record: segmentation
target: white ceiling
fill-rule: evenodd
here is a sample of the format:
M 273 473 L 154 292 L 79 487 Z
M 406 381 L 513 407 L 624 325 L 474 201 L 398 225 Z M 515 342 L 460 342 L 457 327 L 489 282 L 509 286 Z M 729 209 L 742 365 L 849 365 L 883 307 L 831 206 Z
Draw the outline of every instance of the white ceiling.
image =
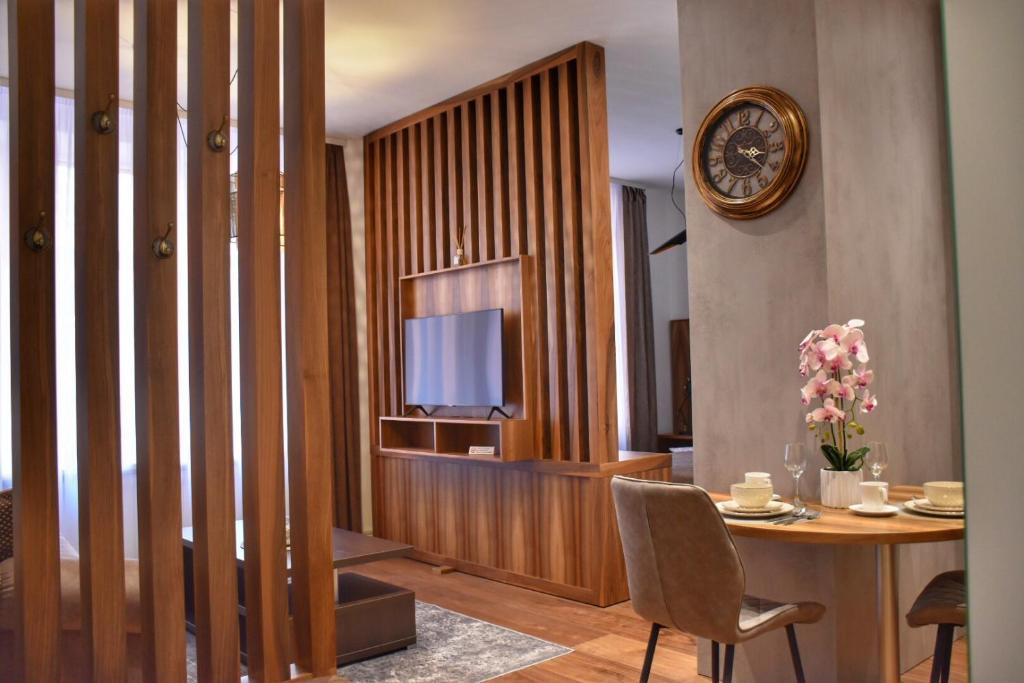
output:
M 371 130 L 580 41 L 589 40 L 606 48 L 611 170 L 613 177 L 653 186 L 668 186 L 680 153 L 680 140 L 674 131 L 681 125 L 681 107 L 676 0 L 341 0 L 326 0 L 326 86 L 328 135 L 336 137 L 362 135 Z M 73 88 L 73 0 L 57 0 L 57 83 L 59 88 Z M 121 0 L 121 94 L 131 93 L 132 33 L 132 0 Z M 185 55 L 187 41 L 186 0 L 179 0 L 179 99 L 186 105 Z M 4 45 L 0 59 L 0 73 L 7 74 L 6 0 L 1 0 L 0 23 Z

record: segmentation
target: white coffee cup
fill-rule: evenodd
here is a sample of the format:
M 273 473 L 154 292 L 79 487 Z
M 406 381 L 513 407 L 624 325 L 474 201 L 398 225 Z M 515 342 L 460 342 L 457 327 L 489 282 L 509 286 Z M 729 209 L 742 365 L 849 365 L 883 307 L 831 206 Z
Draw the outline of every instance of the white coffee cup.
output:
M 771 500 L 773 491 L 771 485 L 743 483 L 731 484 L 730 491 L 733 499 L 738 506 L 745 508 L 757 509 L 764 508 Z
M 768 486 L 772 485 L 770 473 L 764 472 L 745 472 L 745 483 L 759 485 Z
M 862 502 L 862 506 L 865 510 L 876 511 L 882 510 L 888 502 L 888 482 L 869 481 L 860 483 L 860 487 Z
M 947 481 L 934 481 L 932 482 L 926 482 L 923 487 L 925 496 L 932 505 L 943 507 L 962 508 L 964 500 L 963 486 L 963 482 Z

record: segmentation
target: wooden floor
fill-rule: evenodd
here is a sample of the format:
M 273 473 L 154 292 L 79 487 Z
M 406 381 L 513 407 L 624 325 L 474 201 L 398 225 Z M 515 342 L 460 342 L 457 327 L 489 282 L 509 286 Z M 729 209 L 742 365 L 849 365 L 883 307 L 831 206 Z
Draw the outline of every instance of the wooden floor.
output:
M 638 681 L 650 626 L 634 614 L 628 602 L 603 609 L 460 573 L 434 574 L 431 566 L 403 558 L 362 565 L 358 569 L 359 573 L 401 585 L 415 591 L 417 599 L 573 648 L 575 652 L 499 678 L 502 682 L 573 681 L 591 683 L 597 681 Z M 683 683 L 706 683 L 709 679 L 697 675 L 696 644 L 690 636 L 673 631 L 662 631 L 654 663 L 652 681 Z M 965 640 L 954 645 L 951 683 L 967 682 L 967 657 Z M 904 683 L 926 683 L 929 679 L 931 661 L 927 660 L 903 677 Z

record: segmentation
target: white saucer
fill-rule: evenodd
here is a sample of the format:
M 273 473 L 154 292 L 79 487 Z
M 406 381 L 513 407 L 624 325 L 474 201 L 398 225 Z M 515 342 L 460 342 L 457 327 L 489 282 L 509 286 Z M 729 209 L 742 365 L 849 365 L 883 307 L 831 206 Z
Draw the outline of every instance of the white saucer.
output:
M 913 499 L 915 506 L 921 509 L 933 512 L 948 513 L 963 513 L 965 507 L 961 506 L 944 506 L 936 505 L 925 499 Z
M 760 519 L 776 517 L 789 513 L 794 509 L 792 505 L 788 503 L 777 501 L 771 501 L 765 508 L 759 509 L 741 508 L 732 500 L 716 503 L 716 506 L 723 515 L 740 518 L 755 519 Z
M 867 509 L 861 504 L 854 504 L 849 506 L 850 510 L 859 515 L 871 517 L 887 517 L 896 515 L 899 511 L 899 507 L 894 505 L 885 505 L 879 509 Z
M 911 499 L 905 502 L 903 507 L 908 511 L 925 516 L 948 518 L 964 518 L 964 513 L 962 510 L 958 511 L 951 511 L 936 509 L 929 509 L 919 506 L 919 501 Z

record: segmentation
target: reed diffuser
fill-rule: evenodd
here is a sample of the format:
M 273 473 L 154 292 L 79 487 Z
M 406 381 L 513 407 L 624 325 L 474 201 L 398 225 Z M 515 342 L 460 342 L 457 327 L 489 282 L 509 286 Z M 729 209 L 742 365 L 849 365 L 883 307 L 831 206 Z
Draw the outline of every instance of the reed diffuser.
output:
M 464 247 L 465 225 L 463 225 L 460 230 L 455 231 L 454 238 L 456 250 L 452 266 L 461 266 L 467 264 Z

